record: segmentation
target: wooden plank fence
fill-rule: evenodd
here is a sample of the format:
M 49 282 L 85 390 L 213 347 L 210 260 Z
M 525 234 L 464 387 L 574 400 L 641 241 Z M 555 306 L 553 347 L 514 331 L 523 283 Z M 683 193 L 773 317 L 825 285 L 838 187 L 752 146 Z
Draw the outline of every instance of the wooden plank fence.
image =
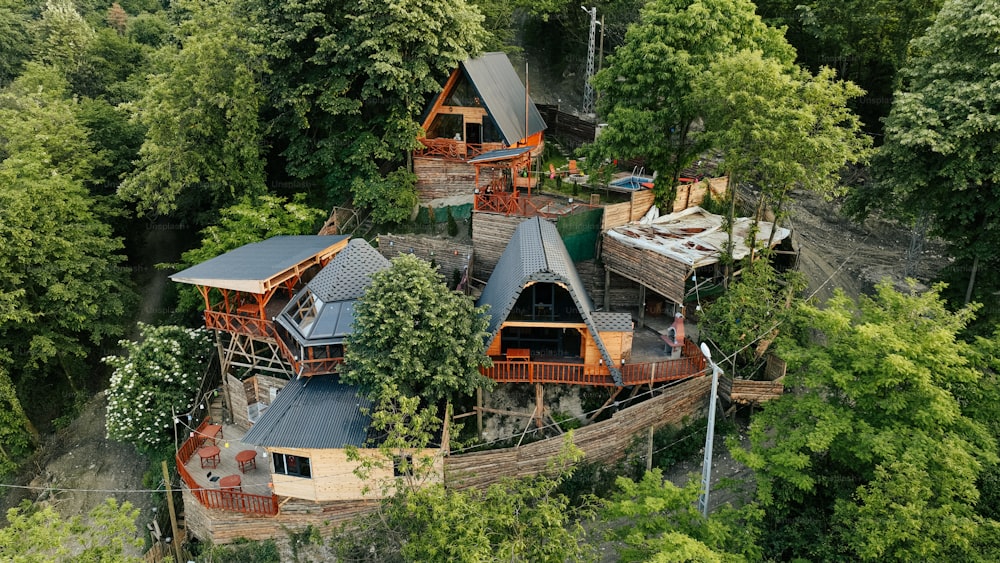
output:
M 623 457 L 636 436 L 651 426 L 655 428 L 680 424 L 683 420 L 699 417 L 707 408 L 712 378 L 699 376 L 672 385 L 654 398 L 615 413 L 610 420 L 592 424 L 574 431 L 574 444 L 584 451 L 587 462 L 612 462 Z M 558 436 L 514 448 L 451 455 L 445 458 L 445 484 L 452 488 L 485 487 L 505 477 L 537 475 L 545 471 L 549 460 L 559 455 L 563 446 L 563 437 Z

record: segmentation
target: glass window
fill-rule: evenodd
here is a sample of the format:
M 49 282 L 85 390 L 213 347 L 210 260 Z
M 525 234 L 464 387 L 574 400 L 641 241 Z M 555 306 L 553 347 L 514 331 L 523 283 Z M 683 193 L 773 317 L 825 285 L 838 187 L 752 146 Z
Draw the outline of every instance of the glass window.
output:
M 427 139 L 434 139 L 439 138 L 454 139 L 456 136 L 461 137 L 463 129 L 463 116 L 460 114 L 444 114 L 443 113 L 435 116 L 427 132 Z
M 311 472 L 310 459 L 306 457 L 276 453 L 272 456 L 275 474 L 282 474 L 311 478 Z

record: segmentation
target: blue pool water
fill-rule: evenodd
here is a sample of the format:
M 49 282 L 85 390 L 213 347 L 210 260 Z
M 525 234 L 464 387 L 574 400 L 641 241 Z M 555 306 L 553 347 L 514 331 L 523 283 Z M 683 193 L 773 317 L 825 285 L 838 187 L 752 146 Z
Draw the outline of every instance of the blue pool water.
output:
M 646 189 L 642 184 L 652 182 L 654 178 L 633 175 L 633 176 L 624 177 L 610 182 L 610 186 L 626 190 L 635 191 Z

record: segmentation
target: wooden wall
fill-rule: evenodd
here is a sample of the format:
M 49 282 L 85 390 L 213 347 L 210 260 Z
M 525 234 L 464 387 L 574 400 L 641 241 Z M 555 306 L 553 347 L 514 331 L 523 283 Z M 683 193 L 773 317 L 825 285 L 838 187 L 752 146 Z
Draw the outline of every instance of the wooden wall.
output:
M 309 458 L 312 476 L 308 478 L 272 473 L 271 478 L 274 494 L 315 501 L 335 501 L 356 500 L 381 497 L 377 490 L 366 493 L 365 488 L 373 483 L 380 483 L 393 478 L 393 469 L 391 465 L 381 468 L 374 468 L 368 480 L 362 480 L 353 472 L 358 466 L 358 462 L 348 461 L 346 450 L 336 449 L 267 448 L 272 455 L 281 453 Z M 427 450 L 422 454 L 436 456 L 436 467 L 442 468 L 440 450 Z M 381 458 L 381 451 L 365 449 L 360 452 L 364 457 Z
M 472 262 L 473 246 L 461 244 L 449 239 L 428 236 L 383 234 L 378 236 L 378 251 L 388 259 L 403 254 L 412 254 L 428 262 L 434 261 L 438 267 L 438 272 L 443 275 L 446 283 L 451 286 L 453 273 L 456 269 L 461 275 Z
M 584 144 L 593 142 L 596 136 L 596 124 L 581 119 L 573 114 L 561 111 L 558 105 L 544 104 L 535 104 L 546 123 L 546 135 L 556 138 L 567 148 L 574 149 Z
M 324 538 L 333 534 L 338 526 L 360 515 L 374 511 L 378 505 L 378 500 L 370 499 L 319 503 L 302 499 L 280 498 L 281 512 L 275 517 L 260 516 L 207 508 L 198 501 L 185 486 L 182 493 L 184 506 L 186 528 L 189 536 L 210 540 L 214 544 L 227 544 L 241 538 L 257 541 L 271 539 L 286 539 L 289 532 L 300 532 L 311 526 L 318 530 Z
M 619 361 L 623 358 L 627 360 L 631 355 L 633 339 L 633 332 L 619 332 L 599 332 L 600 336 L 613 359 Z
M 642 284 L 663 296 L 677 303 L 683 303 L 685 292 L 685 281 L 691 273 L 687 265 L 669 258 L 651 250 L 632 247 L 605 235 L 603 242 L 601 256 L 606 268 L 619 275 Z
M 703 180 L 695 183 L 679 186 L 677 191 L 677 195 L 674 201 L 673 213 L 694 206 L 700 206 L 709 190 L 712 192 L 712 200 L 719 201 L 725 196 L 728 180 L 727 176 Z
M 706 412 L 711 384 L 711 377 L 702 376 L 672 385 L 657 397 L 615 413 L 609 420 L 587 426 L 574 431 L 574 443 L 585 452 L 587 462 L 611 462 L 623 457 L 636 436 L 651 426 L 655 428 L 679 424 L 686 418 L 695 418 Z M 445 459 L 445 484 L 452 488 L 484 487 L 496 482 L 505 476 L 530 476 L 543 472 L 549 460 L 561 453 L 563 437 L 554 437 L 515 448 L 451 455 Z
M 414 172 L 418 178 L 416 187 L 421 203 L 436 199 L 461 195 L 470 196 L 474 193 L 475 185 L 475 170 L 472 165 L 464 162 L 425 157 L 413 157 Z
M 229 410 L 233 424 L 245 430 L 249 429 L 251 425 L 248 416 L 248 405 L 260 401 L 270 405 L 270 390 L 274 388 L 279 390 L 287 384 L 287 380 L 259 374 L 241 381 L 230 374 L 226 374 L 226 391 L 229 401 Z
M 519 224 L 528 218 L 517 216 L 507 216 L 493 213 L 473 212 L 473 230 L 472 239 L 475 250 L 473 272 L 474 278 L 485 284 Z

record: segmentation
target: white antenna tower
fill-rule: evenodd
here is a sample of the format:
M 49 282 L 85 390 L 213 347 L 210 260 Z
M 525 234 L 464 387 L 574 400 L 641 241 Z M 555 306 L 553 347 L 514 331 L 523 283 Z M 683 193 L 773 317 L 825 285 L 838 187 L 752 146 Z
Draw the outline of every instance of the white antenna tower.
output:
M 594 109 L 594 91 L 592 86 L 590 80 L 594 74 L 595 42 L 597 20 L 596 16 L 597 12 L 597 7 L 588 8 L 581 6 L 584 11 L 590 14 L 590 27 L 587 59 L 585 77 L 583 105 L 583 113 L 588 114 L 593 113 Z

